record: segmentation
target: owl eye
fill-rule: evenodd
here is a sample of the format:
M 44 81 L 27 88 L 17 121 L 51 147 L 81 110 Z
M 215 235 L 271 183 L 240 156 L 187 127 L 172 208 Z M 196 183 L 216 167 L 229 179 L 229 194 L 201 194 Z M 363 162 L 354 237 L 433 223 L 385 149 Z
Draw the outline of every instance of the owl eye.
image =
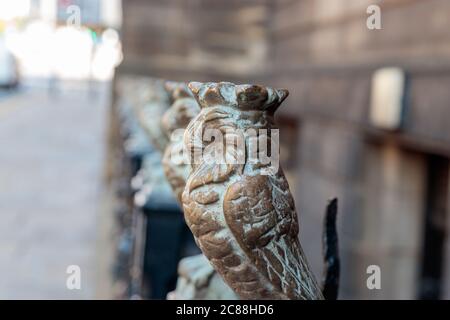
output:
M 258 107 L 263 106 L 266 101 L 267 101 L 268 97 L 268 92 L 266 88 L 260 86 L 254 85 L 241 85 L 236 87 L 236 92 L 237 96 L 238 104 L 241 109 L 258 109 Z
M 204 94 L 203 99 L 209 106 L 214 105 L 222 104 L 224 100 L 219 89 L 220 88 L 214 87 L 207 89 Z

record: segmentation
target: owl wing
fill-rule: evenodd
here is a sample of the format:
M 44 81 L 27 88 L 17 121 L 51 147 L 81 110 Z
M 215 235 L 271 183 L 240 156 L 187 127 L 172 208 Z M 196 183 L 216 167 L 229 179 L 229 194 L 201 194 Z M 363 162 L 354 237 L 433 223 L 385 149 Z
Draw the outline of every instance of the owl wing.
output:
M 296 299 L 300 298 L 309 299 L 318 299 L 321 295 L 315 280 L 310 272 L 298 240 L 298 222 L 293 199 L 290 193 L 287 181 L 281 172 L 273 176 L 262 175 L 254 176 L 244 176 L 228 188 L 225 195 L 223 204 L 225 220 L 231 231 L 242 249 L 266 280 L 271 283 L 277 292 L 272 298 Z

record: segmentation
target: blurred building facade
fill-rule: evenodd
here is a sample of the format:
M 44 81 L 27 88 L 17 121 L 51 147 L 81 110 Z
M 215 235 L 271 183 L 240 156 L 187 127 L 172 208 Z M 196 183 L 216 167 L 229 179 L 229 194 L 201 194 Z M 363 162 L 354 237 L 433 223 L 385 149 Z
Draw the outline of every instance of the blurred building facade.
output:
M 449 2 L 445 0 L 275 0 L 228 0 L 124 0 L 123 5 L 123 23 L 122 32 L 124 60 L 117 73 L 134 73 L 183 81 L 229 81 L 241 83 L 256 83 L 287 88 L 291 94 L 279 112 L 282 146 L 282 156 L 299 212 L 301 242 L 317 275 L 322 273 L 321 239 L 323 212 L 328 199 L 338 196 L 340 206 L 339 229 L 342 264 L 341 298 L 393 299 L 432 298 L 450 298 L 450 241 L 446 235 L 450 229 L 449 216 L 450 194 L 449 188 L 450 128 L 450 37 Z M 388 66 L 400 67 L 406 74 L 406 100 L 400 126 L 395 130 L 383 130 L 370 121 L 371 85 L 375 70 Z M 367 26 L 367 7 L 376 4 L 381 10 L 381 30 L 370 30 Z M 370 264 L 381 267 L 381 290 L 368 290 L 366 283 Z

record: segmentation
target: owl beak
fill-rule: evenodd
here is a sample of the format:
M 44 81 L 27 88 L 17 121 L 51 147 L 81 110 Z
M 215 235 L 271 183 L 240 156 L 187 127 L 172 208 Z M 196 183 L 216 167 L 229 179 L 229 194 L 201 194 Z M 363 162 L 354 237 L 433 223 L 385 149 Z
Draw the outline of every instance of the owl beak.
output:
M 286 89 L 277 89 L 276 91 L 278 95 L 279 99 L 279 104 L 280 104 L 288 97 L 289 93 L 290 92 Z

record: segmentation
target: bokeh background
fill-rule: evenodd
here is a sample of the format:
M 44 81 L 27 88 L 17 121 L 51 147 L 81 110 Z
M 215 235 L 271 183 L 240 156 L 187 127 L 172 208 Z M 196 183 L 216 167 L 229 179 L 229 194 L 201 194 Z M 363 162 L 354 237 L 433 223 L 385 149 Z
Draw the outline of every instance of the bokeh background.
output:
M 449 0 L 136 0 L 111 1 L 0 0 L 0 79 L 3 88 L 0 97 L 0 298 L 109 298 L 114 290 L 109 270 L 114 258 L 109 231 L 113 223 L 108 211 L 111 196 L 104 190 L 103 174 L 109 160 L 106 152 L 109 124 L 108 117 L 115 80 L 128 75 L 141 75 L 181 81 L 229 81 L 239 83 L 256 83 L 289 89 L 290 95 L 278 112 L 282 146 L 281 155 L 300 217 L 300 239 L 316 275 L 322 274 L 322 220 L 328 198 L 339 197 L 338 227 L 341 255 L 341 277 L 340 298 L 371 299 L 450 299 L 449 181 L 450 135 L 450 40 Z M 401 110 L 388 128 L 372 117 L 378 107 L 373 102 L 376 71 L 395 66 L 404 76 Z M 84 277 L 82 290 L 69 291 L 65 286 L 66 267 L 71 264 L 81 265 Z M 370 264 L 381 267 L 381 290 L 369 290 L 366 284 Z M 369 5 L 378 5 L 381 11 L 381 29 L 370 30 L 367 26 Z M 67 10 L 73 4 L 81 9 L 81 26 L 74 26 Z

